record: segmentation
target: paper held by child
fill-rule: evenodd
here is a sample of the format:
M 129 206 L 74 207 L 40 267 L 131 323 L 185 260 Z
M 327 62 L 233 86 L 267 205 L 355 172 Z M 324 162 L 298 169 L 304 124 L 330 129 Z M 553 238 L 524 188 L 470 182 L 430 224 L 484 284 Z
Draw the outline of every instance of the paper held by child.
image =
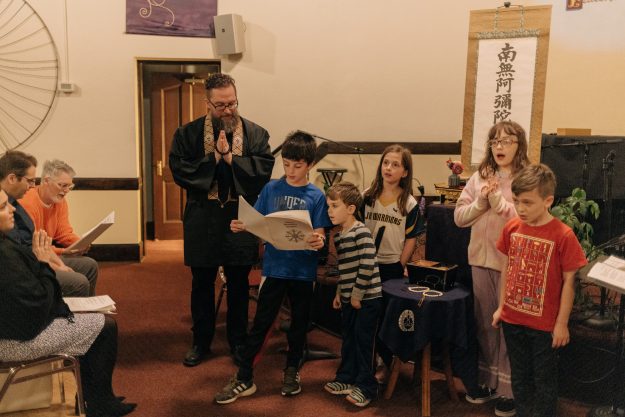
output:
M 84 297 L 64 297 L 63 299 L 72 312 L 99 312 L 107 314 L 114 314 L 116 310 L 115 302 L 107 295 L 100 295 L 102 296 Z
M 92 242 L 96 239 L 115 222 L 115 212 L 113 211 L 95 226 L 84 234 L 80 239 L 65 249 L 64 253 L 70 254 L 74 252 L 82 252 L 88 249 Z
M 275 212 L 264 216 L 254 209 L 243 197 L 239 196 L 239 218 L 245 225 L 245 230 L 253 234 L 271 244 L 276 248 L 282 250 L 313 250 L 307 241 L 313 233 L 313 228 L 308 210 L 290 210 Z

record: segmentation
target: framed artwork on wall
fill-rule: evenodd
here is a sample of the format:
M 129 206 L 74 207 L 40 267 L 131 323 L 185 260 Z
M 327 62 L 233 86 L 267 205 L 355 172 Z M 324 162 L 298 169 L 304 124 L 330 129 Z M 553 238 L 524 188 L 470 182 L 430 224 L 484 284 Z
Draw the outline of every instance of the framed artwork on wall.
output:
M 217 12 L 217 0 L 126 0 L 126 33 L 133 34 L 140 34 L 170 36 L 201 37 L 215 37 L 214 23 L 213 19 Z
M 510 120 L 517 122 L 526 130 L 528 141 L 528 155 L 530 160 L 535 163 L 540 161 L 543 110 L 551 13 L 551 5 L 546 6 L 514 6 L 510 9 L 505 6 L 495 9 L 470 11 L 469 39 L 461 156 L 464 167 L 472 171 L 478 167 L 487 151 L 487 135 L 490 127 L 501 121 Z

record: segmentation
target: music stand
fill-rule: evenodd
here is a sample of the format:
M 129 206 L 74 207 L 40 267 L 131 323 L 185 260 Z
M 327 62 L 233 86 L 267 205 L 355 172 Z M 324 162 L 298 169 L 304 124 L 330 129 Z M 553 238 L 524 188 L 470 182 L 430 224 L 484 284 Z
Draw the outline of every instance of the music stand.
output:
M 344 173 L 348 170 L 344 168 L 317 168 L 317 172 L 321 173 L 324 183 L 324 189 L 328 190 L 327 189 L 336 183 L 340 182 Z
M 617 359 L 616 370 L 616 375 L 613 386 L 613 400 L 611 405 L 601 406 L 592 408 L 588 413 L 588 417 L 621 417 L 625 412 L 625 376 L 625 353 L 623 350 L 623 338 L 625 326 L 625 285 L 620 286 L 613 283 L 594 278 L 588 275 L 594 265 L 605 261 L 608 257 L 603 254 L 588 265 L 580 270 L 580 275 L 584 280 L 620 293 L 619 317 L 618 321 L 616 355 Z M 625 235 L 618 237 L 618 243 L 625 240 Z

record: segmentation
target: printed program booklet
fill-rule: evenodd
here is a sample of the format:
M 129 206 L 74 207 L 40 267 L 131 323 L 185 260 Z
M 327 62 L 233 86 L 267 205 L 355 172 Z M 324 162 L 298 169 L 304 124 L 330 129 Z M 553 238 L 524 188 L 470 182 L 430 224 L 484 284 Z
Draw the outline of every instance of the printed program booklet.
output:
M 75 242 L 64 250 L 64 253 L 79 252 L 87 250 L 93 241 L 96 239 L 115 222 L 115 213 L 114 211 L 110 213 L 101 221 L 94 227 L 85 233 L 79 240 Z
M 275 212 L 264 216 L 252 207 L 243 197 L 239 196 L 239 218 L 245 225 L 246 230 L 281 250 L 313 250 L 307 242 L 313 232 L 313 228 L 308 210 L 290 210 Z
M 115 302 L 107 295 L 100 295 L 102 296 L 84 297 L 64 297 L 63 299 L 72 312 L 99 312 L 107 314 L 114 314 L 116 310 Z

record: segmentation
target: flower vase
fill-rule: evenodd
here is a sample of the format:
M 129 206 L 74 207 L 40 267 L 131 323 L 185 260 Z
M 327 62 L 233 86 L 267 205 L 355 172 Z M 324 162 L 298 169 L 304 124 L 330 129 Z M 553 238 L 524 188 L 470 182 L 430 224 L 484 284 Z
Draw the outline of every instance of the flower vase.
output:
M 454 188 L 459 187 L 460 183 L 460 179 L 459 175 L 455 174 L 451 174 L 448 178 L 448 185 L 450 188 Z

